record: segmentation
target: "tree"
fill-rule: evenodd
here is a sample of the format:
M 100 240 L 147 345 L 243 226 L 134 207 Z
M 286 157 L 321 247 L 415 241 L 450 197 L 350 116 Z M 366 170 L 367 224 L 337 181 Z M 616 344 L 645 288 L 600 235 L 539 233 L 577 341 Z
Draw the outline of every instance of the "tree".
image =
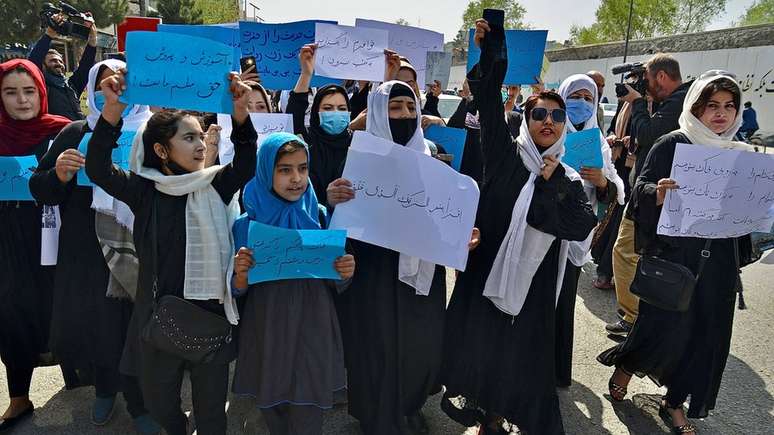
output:
M 587 27 L 574 26 L 571 30 L 571 40 L 576 44 L 585 44 L 624 40 L 626 36 L 629 11 L 630 0 L 603 0 L 595 12 L 597 22 Z M 632 15 L 631 32 L 630 39 L 642 39 L 661 34 L 670 34 L 674 32 L 675 26 L 675 20 L 678 10 L 678 0 L 634 0 L 634 11 Z
M 239 20 L 240 11 L 237 2 L 232 1 L 214 0 L 195 0 L 195 6 L 201 13 L 201 17 L 204 24 L 214 24 L 235 22 Z
M 743 26 L 759 24 L 774 23 L 774 0 L 758 0 L 748 8 L 744 15 L 741 16 L 738 24 Z
M 482 17 L 482 13 L 484 9 L 499 9 L 504 11 L 504 25 L 505 29 L 525 29 L 529 27 L 523 20 L 526 10 L 518 1 L 508 0 L 471 0 L 463 14 L 463 19 L 462 30 L 466 31 L 475 27 L 475 21 Z
M 162 19 L 164 24 L 202 24 L 203 22 L 201 11 L 195 7 L 195 0 L 158 0 L 157 6 L 158 14 Z
M 405 26 L 411 26 L 411 25 L 407 20 L 403 18 L 400 18 L 395 21 L 395 24 Z
M 0 43 L 29 43 L 39 37 L 42 33 L 40 26 L 41 21 L 38 14 L 46 0 L 15 0 L 9 2 L 5 2 L 0 10 L 0 22 L 4 23 L 0 28 Z M 98 27 L 106 27 L 110 25 L 119 23 L 123 20 L 128 8 L 127 0 L 75 0 L 68 2 L 83 12 L 91 11 Z
M 679 0 L 678 5 L 678 12 L 675 18 L 675 33 L 691 33 L 703 31 L 709 23 L 725 10 L 726 4 L 726 0 Z

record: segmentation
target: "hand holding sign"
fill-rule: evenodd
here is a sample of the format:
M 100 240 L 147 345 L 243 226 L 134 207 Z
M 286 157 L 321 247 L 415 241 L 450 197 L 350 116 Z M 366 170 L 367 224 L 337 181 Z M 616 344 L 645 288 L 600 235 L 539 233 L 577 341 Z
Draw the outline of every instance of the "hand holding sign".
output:
M 61 153 L 56 160 L 55 169 L 57 177 L 61 183 L 66 184 L 74 177 L 77 172 L 85 166 L 85 156 L 76 149 L 70 148 Z
M 594 128 L 573 133 L 567 134 L 565 142 L 565 154 L 562 159 L 565 164 L 571 167 L 581 174 L 583 168 L 603 168 L 602 145 L 602 137 L 599 128 Z M 594 174 L 586 174 L 590 176 Z
M 29 189 L 29 180 L 39 164 L 35 155 L 27 156 L 16 157 L 0 156 L 0 201 L 12 200 L 13 201 L 32 201 L 33 197 Z
M 113 74 L 100 82 L 100 88 L 105 98 L 105 103 L 101 115 L 107 122 L 114 126 L 118 125 L 124 110 L 127 106 L 124 102 L 120 101 L 120 97 L 126 89 L 126 82 L 125 75 L 127 71 L 125 68 L 121 68 Z
M 344 79 L 354 79 L 378 81 L 383 77 L 385 66 L 383 53 L 388 43 L 388 33 L 384 30 L 317 23 L 315 29 L 315 39 L 317 46 L 317 53 L 315 61 L 316 71 L 328 77 Z

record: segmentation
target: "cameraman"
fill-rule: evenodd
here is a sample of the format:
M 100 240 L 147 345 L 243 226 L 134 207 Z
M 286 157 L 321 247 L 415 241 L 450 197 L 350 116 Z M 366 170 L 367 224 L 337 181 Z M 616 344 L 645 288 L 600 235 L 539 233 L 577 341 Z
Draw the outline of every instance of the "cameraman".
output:
M 57 51 L 49 48 L 53 39 L 59 37 L 55 29 L 49 26 L 30 52 L 28 59 L 37 65 L 44 73 L 48 95 L 48 103 L 49 113 L 66 117 L 73 121 L 85 119 L 80 106 L 80 96 L 88 83 L 88 72 L 95 63 L 97 36 L 96 26 L 91 22 L 89 38 L 76 70 L 69 79 L 65 77 L 66 67 L 61 54 Z M 65 20 L 60 15 L 52 17 L 59 24 Z
M 645 78 L 647 79 L 647 99 L 629 85 L 625 85 L 628 93 L 619 99 L 631 107 L 630 129 L 631 137 L 629 152 L 637 156 L 630 178 L 630 186 L 634 185 L 650 149 L 658 138 L 679 128 L 678 120 L 683 108 L 683 103 L 691 82 L 683 84 L 678 61 L 668 54 L 659 53 L 653 56 L 646 64 Z M 630 286 L 634 276 L 639 256 L 635 251 L 634 232 L 634 223 L 627 205 L 613 249 L 613 274 L 617 299 L 622 317 L 620 321 L 606 326 L 607 332 L 614 335 L 627 335 L 637 317 L 639 301 L 630 291 Z M 648 110 L 649 99 L 653 101 L 653 115 Z

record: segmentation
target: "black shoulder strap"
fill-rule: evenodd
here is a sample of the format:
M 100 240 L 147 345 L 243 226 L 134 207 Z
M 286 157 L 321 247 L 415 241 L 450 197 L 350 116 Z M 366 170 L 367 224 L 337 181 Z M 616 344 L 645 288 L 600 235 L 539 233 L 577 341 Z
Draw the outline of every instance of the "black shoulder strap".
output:
M 153 286 L 152 290 L 153 292 L 153 296 L 154 304 L 157 300 L 158 288 L 158 220 L 157 216 L 158 212 L 158 196 L 157 192 L 152 192 L 153 198 L 151 208 L 151 224 L 150 222 L 151 230 L 152 257 Z
M 711 254 L 710 247 L 713 239 L 707 239 L 703 248 L 700 252 L 701 257 L 699 263 L 696 274 L 696 282 L 698 282 L 705 265 Z

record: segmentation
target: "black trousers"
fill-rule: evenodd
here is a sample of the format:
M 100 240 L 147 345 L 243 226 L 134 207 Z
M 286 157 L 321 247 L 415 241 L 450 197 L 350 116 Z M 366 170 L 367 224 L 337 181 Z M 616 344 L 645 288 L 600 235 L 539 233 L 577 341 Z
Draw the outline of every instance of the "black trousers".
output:
M 142 343 L 142 367 L 140 382 L 146 406 L 154 420 L 164 428 L 168 435 L 187 435 L 187 419 L 181 408 L 181 389 L 185 370 L 189 370 L 192 390 L 193 410 L 198 435 L 225 435 L 227 427 L 225 407 L 228 389 L 229 363 L 215 364 L 192 364 L 173 355 L 159 351 L 152 346 Z
M 6 366 L 6 373 L 10 398 L 23 397 L 28 396 L 30 388 L 32 376 L 35 367 L 12 367 Z
M 299 405 L 282 404 L 269 408 L 261 409 L 264 419 L 267 424 L 271 435 L 320 435 L 322 432 L 323 416 L 323 410 L 317 406 L 309 405 L 305 406 Z
M 139 417 L 148 413 L 145 407 L 139 381 L 136 377 L 124 375 L 119 373 L 118 368 L 102 367 L 96 367 L 94 371 L 94 376 L 95 396 L 101 398 L 110 398 L 121 392 L 127 404 L 127 410 L 133 418 Z

